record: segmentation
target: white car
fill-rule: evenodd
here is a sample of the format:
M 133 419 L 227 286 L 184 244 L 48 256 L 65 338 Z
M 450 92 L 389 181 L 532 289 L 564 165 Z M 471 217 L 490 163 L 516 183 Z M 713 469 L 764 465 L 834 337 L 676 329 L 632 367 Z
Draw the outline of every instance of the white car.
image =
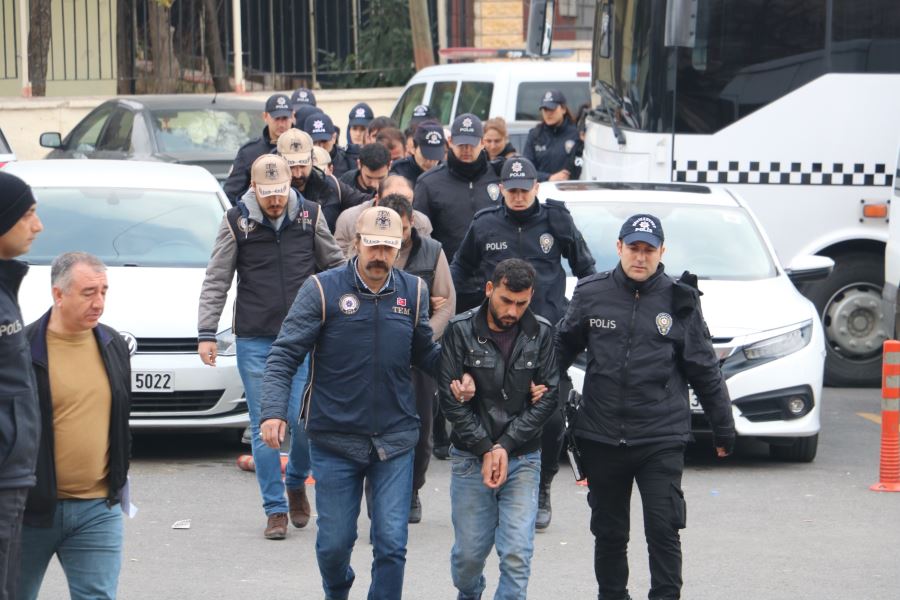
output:
M 37 320 L 51 305 L 50 264 L 54 257 L 66 251 L 85 251 L 100 257 L 108 267 L 109 290 L 102 322 L 118 330 L 132 348 L 132 406 L 130 423 L 133 429 L 243 429 L 249 421 L 230 328 L 232 298 L 230 294 L 220 325 L 218 367 L 204 366 L 197 353 L 197 317 L 199 296 L 211 250 L 225 211 L 230 206 L 215 178 L 202 167 L 131 161 L 106 161 L 41 160 L 10 163 L 4 170 L 30 183 L 38 203 L 36 208 L 45 228 L 23 258 L 32 266 L 19 291 L 19 299 L 26 322 Z
M 632 214 L 649 213 L 661 218 L 667 250 L 662 260 L 667 274 L 678 277 L 686 269 L 699 276 L 702 309 L 729 389 L 737 434 L 767 442 L 774 457 L 807 463 L 815 458 L 819 433 L 825 349 L 822 326 L 814 305 L 797 291 L 792 281 L 804 281 L 827 276 L 834 264 L 828 257 L 806 257 L 791 269 L 782 268 L 764 232 L 749 209 L 727 190 L 690 185 L 610 183 L 580 181 L 541 184 L 540 199 L 564 200 L 595 258 L 598 272 L 614 268 L 618 261 L 615 246 L 621 224 Z M 709 433 L 710 426 L 692 393 L 693 430 L 697 433 Z M 570 371 L 576 390 L 582 390 L 585 364 L 582 357 Z M 570 295 L 576 281 L 570 277 L 567 288 Z
M 16 156 L 6 139 L 1 129 L 0 131 L 0 168 L 1 168 L 8 163 L 16 161 Z

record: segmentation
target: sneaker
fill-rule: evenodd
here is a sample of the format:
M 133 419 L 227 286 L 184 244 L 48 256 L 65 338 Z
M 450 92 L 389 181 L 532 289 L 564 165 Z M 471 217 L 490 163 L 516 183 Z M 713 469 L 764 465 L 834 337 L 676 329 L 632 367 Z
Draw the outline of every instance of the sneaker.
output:
M 294 489 L 287 489 L 287 495 L 289 507 L 289 515 L 292 525 L 296 528 L 303 528 L 308 524 L 311 514 L 311 508 L 304 485 L 302 487 Z
M 433 448 L 432 453 L 434 457 L 440 460 L 447 460 L 449 457 L 449 446 L 439 446 L 435 445 Z
M 285 539 L 287 531 L 288 516 L 287 513 L 274 513 L 268 516 L 267 525 L 263 535 L 268 539 L 275 540 Z
M 535 525 L 535 530 L 540 531 L 547 529 L 551 521 L 552 515 L 550 496 L 550 482 L 545 483 L 541 483 L 539 489 L 538 508 Z
M 243 430 L 241 438 L 241 442 L 246 445 L 252 445 L 252 434 L 250 426 L 248 426 Z
M 422 521 L 422 505 L 419 496 L 418 491 L 414 491 L 412 497 L 408 521 L 409 524 L 416 524 Z

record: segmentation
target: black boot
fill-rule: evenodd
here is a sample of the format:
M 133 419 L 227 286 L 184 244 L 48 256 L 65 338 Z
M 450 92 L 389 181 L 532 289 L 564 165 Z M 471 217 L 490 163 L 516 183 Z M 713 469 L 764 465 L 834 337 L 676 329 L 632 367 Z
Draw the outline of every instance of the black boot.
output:
M 552 480 L 542 481 L 539 486 L 538 507 L 535 526 L 536 531 L 542 531 L 547 529 L 551 521 L 552 514 L 550 493 Z

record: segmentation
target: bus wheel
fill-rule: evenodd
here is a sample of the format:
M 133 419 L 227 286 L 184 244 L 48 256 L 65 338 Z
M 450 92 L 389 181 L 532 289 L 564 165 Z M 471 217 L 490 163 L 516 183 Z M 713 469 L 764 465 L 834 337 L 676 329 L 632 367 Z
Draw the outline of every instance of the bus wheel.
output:
M 864 387 L 880 385 L 881 373 L 881 348 L 886 336 L 883 325 L 881 299 L 884 271 L 883 256 L 866 253 L 854 253 L 835 258 L 836 263 L 832 273 L 826 280 L 805 286 L 804 292 L 815 305 L 822 318 L 826 340 L 825 384 L 831 386 Z

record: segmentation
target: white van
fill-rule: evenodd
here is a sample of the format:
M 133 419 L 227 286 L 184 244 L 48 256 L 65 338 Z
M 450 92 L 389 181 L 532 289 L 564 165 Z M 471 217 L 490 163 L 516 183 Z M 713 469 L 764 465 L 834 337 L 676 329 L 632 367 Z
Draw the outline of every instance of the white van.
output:
M 472 113 L 483 120 L 499 116 L 504 118 L 510 126 L 512 144 L 521 150 L 521 142 L 517 145 L 514 134 L 528 131 L 540 119 L 539 110 L 540 100 L 547 89 L 559 89 L 565 96 L 574 115 L 581 105 L 590 102 L 591 69 L 589 63 L 522 59 L 513 61 L 474 63 L 457 63 L 428 67 L 415 74 L 406 85 L 391 115 L 403 130 L 407 127 L 415 105 L 428 104 L 443 125 L 448 127 L 457 114 Z

